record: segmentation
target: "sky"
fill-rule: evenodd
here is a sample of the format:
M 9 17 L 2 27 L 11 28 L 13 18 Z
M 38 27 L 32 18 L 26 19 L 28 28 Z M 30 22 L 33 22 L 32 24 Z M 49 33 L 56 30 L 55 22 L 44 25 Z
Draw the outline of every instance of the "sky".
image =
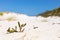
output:
M 48 10 L 51 10 L 56 8 L 60 6 L 60 0 L 0 0 L 0 12 L 14 12 L 24 14 L 31 16 L 34 16 L 40 14 L 38 13 L 42 13 Z

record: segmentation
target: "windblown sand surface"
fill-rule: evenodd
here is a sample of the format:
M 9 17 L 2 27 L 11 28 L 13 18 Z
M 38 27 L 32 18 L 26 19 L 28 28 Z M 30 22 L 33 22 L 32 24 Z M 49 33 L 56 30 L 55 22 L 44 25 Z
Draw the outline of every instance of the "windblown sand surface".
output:
M 29 16 L 21 14 L 10 13 L 6 14 L 5 15 L 5 12 L 3 16 L 0 16 L 0 40 L 60 40 L 60 17 L 50 17 L 46 18 L 39 16 L 40 17 L 33 16 Z M 18 24 L 17 23 L 18 21 L 22 24 L 26 23 L 26 26 L 23 28 L 26 29 L 22 32 L 17 32 L 7 34 L 7 30 L 9 27 L 14 28 L 16 25 L 18 29 L 17 30 L 19 31 Z

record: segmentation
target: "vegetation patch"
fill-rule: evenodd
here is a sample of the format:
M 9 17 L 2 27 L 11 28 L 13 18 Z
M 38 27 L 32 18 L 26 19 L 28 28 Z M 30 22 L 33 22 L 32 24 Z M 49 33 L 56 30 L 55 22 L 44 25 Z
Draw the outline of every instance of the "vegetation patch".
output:
M 47 17 L 52 16 L 50 17 L 55 16 L 59 16 L 60 18 L 60 7 L 57 8 L 52 10 L 49 10 L 42 13 L 39 13 L 37 16 Z
M 7 30 L 8 33 L 19 32 L 23 32 L 24 30 L 25 29 L 21 29 L 26 25 L 26 23 L 21 25 L 20 24 L 19 20 L 18 23 L 19 31 L 17 31 L 17 26 L 14 27 L 16 28 L 10 28 L 10 26 Z
M 0 16 L 4 15 L 3 14 L 3 12 L 0 12 Z
M 15 17 L 10 17 L 6 19 L 9 21 L 17 20 L 15 18 Z
M 32 28 L 35 29 L 39 27 L 37 27 Z

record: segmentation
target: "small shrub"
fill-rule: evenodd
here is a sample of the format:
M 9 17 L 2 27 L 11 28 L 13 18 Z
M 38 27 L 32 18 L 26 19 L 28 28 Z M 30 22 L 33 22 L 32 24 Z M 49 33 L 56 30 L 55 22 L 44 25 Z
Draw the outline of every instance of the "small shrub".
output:
M 15 30 L 13 27 L 11 30 L 10 26 L 7 30 L 7 32 L 11 33 L 16 32 L 18 32 L 17 30 L 17 26 L 15 26 Z M 19 32 L 21 32 L 25 31 L 23 30 L 25 29 L 22 29 L 26 24 L 27 23 L 20 25 L 20 22 L 18 22 L 18 26 L 20 30 Z
M 22 29 L 26 24 L 27 23 L 20 25 L 20 22 L 18 22 L 18 26 L 20 30 L 20 32 L 23 32 L 24 30 L 25 29 L 22 30 Z
M 15 29 L 17 28 L 16 26 L 14 30 L 14 28 L 10 29 L 10 26 L 7 31 L 7 32 L 11 33 L 15 32 L 19 32 Z

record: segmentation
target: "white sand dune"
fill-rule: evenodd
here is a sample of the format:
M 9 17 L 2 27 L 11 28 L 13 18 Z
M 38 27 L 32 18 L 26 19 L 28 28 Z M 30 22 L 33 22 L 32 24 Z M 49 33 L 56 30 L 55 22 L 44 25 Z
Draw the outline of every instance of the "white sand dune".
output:
M 48 17 L 48 18 L 45 18 L 40 16 L 39 17 L 36 17 L 36 16 L 28 16 L 23 14 L 8 13 L 8 14 L 6 14 L 4 13 L 4 15 L 3 16 L 0 16 L 0 40 L 60 40 L 60 17 Z M 14 33 L 9 33 L 9 34 L 7 34 L 7 29 L 10 27 L 12 28 L 15 28 L 16 25 L 18 29 L 17 30 L 19 31 L 18 23 L 17 22 L 19 21 L 22 24 L 26 23 L 26 26 L 24 27 L 25 29 L 24 32 L 14 32 Z M 36 28 L 35 28 L 36 27 Z M 35 28 L 35 29 L 34 28 Z

